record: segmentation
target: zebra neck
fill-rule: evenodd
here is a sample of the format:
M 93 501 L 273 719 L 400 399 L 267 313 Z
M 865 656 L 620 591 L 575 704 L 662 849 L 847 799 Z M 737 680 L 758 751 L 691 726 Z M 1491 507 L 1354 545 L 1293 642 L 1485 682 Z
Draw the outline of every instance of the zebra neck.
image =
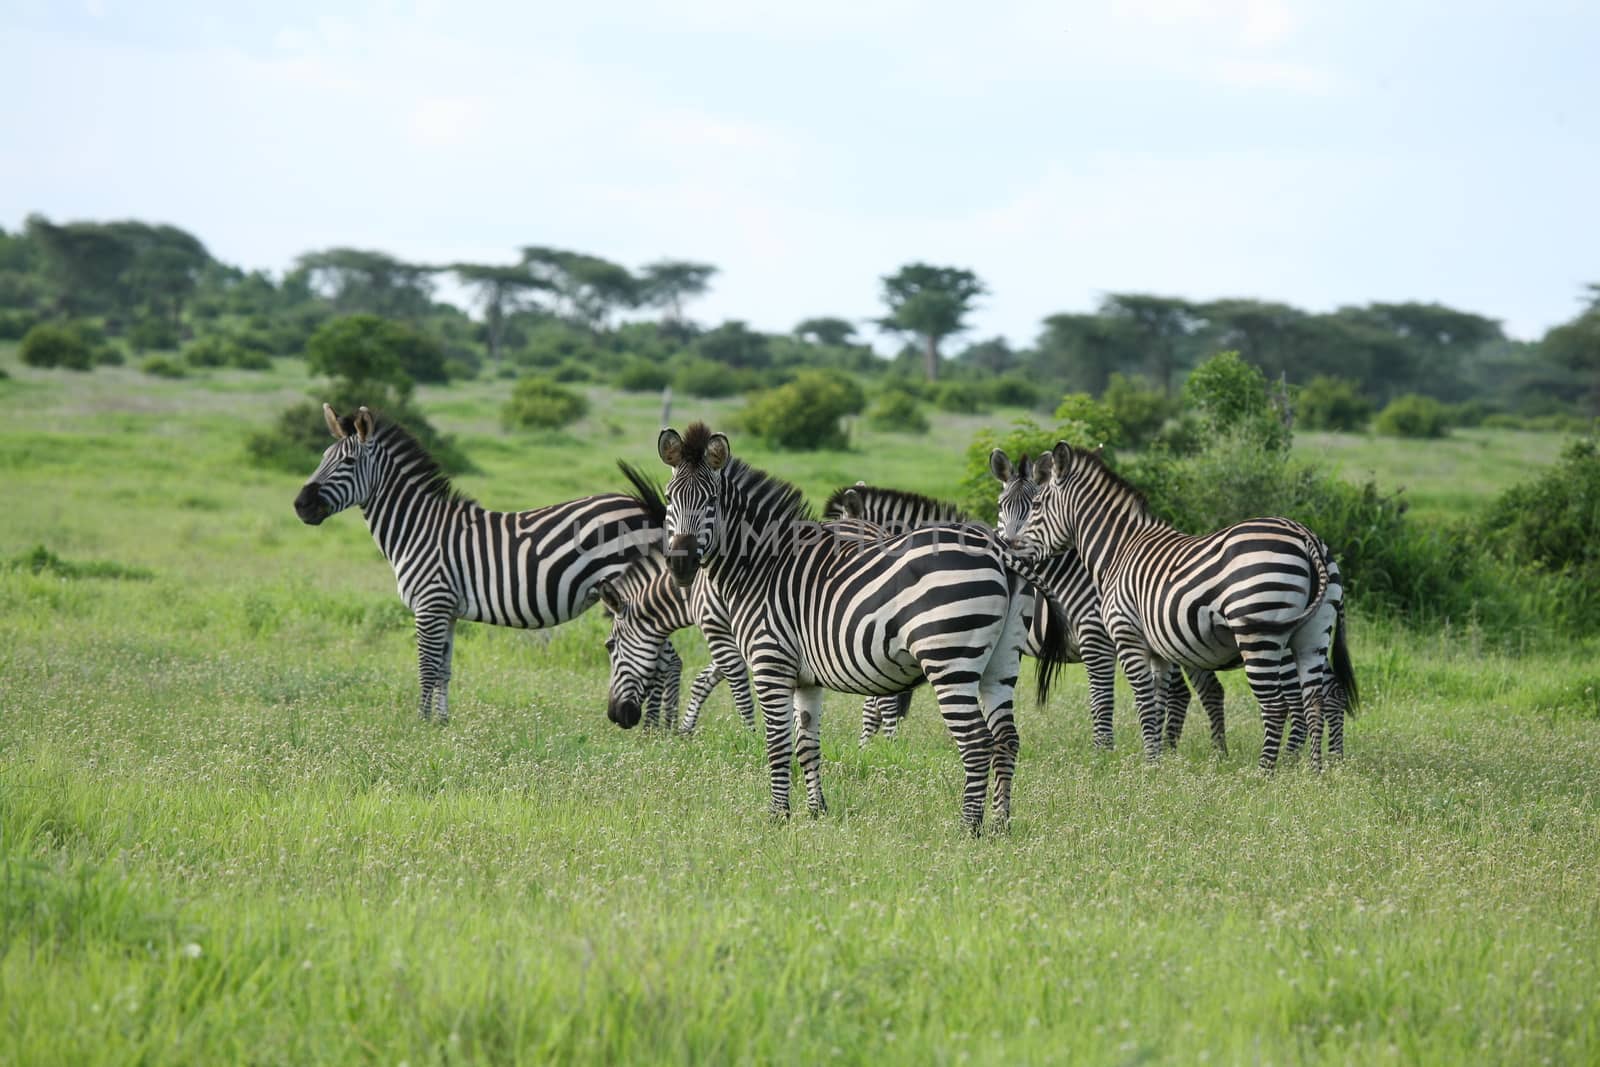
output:
M 734 483 L 727 486 L 722 499 L 721 527 L 716 555 L 704 564 L 707 579 L 721 600 L 730 606 L 742 602 L 751 591 L 760 588 L 794 542 L 794 526 L 797 521 L 811 521 L 798 509 L 799 497 L 777 483 L 758 483 L 753 494 L 745 486 Z
M 1107 479 L 1075 487 L 1069 497 L 1066 519 L 1072 543 L 1084 565 L 1097 581 L 1130 538 L 1143 531 L 1168 526 L 1149 512 L 1143 501 L 1123 487 Z
M 483 510 L 469 501 L 453 501 L 427 480 L 386 465 L 379 477 L 377 485 L 363 509 L 371 534 L 383 553 L 398 569 L 400 560 L 415 557 L 418 545 L 425 542 L 442 545 L 443 519 L 454 507 Z

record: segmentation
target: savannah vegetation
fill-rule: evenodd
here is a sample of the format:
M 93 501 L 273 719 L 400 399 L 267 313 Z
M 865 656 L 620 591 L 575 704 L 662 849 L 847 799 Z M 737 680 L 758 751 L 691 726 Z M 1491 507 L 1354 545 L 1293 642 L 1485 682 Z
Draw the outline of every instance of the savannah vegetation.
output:
M 1337 318 L 1373 345 L 1395 319 L 1378 313 L 1289 316 L 1299 348 L 1278 348 L 1142 299 L 1051 324 L 1026 353 L 901 319 L 908 349 L 886 361 L 859 343 L 861 324 L 819 316 L 782 337 L 688 318 L 715 271 L 676 260 L 633 271 L 587 256 L 529 247 L 504 271 L 462 272 L 472 316 L 432 299 L 434 271 L 347 249 L 309 255 L 283 278 L 228 268 L 162 228 L 67 235 L 132 246 L 116 271 L 64 266 L 42 219 L 0 242 L 0 290 L 12 338 L 0 342 L 0 465 L 8 491 L 0 557 L 0 1062 L 1002 1062 L 1590 1062 L 1600 1055 L 1600 812 L 1595 529 L 1600 488 L 1582 359 L 1492 337 L 1418 356 L 1466 368 L 1447 388 L 1387 357 L 1323 390 L 1339 424 L 1287 419 L 1316 381 Z M 1176 521 L 1203 526 L 1245 509 L 1296 511 L 1331 538 L 1351 585 L 1351 641 L 1365 702 L 1338 767 L 1255 772 L 1261 720 L 1239 676 L 1225 676 L 1232 756 L 1219 760 L 1193 726 L 1174 759 L 1143 765 L 1126 690 L 1119 691 L 1116 752 L 1091 750 L 1082 673 L 1071 669 L 1045 709 L 1021 694 L 1022 749 L 1011 832 L 972 841 L 958 827 L 959 763 L 925 691 L 895 741 L 855 746 L 859 701 L 831 696 L 822 729 L 829 816 L 770 821 L 762 749 L 719 692 L 692 738 L 618 731 L 605 720 L 605 621 L 597 611 L 550 632 L 459 627 L 449 728 L 417 721 L 411 622 L 358 513 L 304 528 L 289 504 L 327 437 L 315 404 L 381 402 L 451 452 L 458 487 L 490 507 L 515 508 L 622 486 L 617 458 L 651 470 L 665 384 L 679 424 L 698 416 L 731 433 L 736 454 L 794 480 L 813 500 L 860 478 L 982 506 L 994 493 L 969 473 L 990 446 L 1093 439 Z M 1411 392 L 1455 412 L 1444 437 L 1382 437 L 1364 421 Z M 29 361 L 26 334 L 48 325 L 49 350 L 124 353 Z M 698 638 L 678 637 L 688 672 L 706 662 Z M 1125 330 L 1163 343 L 1115 357 Z M 823 442 L 791 429 L 823 407 Z M 1526 375 L 1467 372 L 1496 359 Z M 184 376 L 145 372 L 160 357 Z

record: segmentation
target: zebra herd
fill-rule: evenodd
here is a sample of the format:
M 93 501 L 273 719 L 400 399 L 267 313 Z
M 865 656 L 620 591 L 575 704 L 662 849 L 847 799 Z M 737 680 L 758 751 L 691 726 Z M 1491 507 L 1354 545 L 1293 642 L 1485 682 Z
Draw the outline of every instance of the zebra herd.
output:
M 1023 653 L 1036 657 L 1040 705 L 1062 663 L 1082 663 L 1088 674 L 1093 742 L 1111 747 L 1114 674 L 1119 664 L 1134 692 L 1147 759 L 1178 742 L 1193 687 L 1209 717 L 1213 744 L 1226 753 L 1222 690 L 1213 672 L 1242 666 L 1264 717 L 1263 770 L 1274 768 L 1288 728 L 1287 752 L 1309 742 L 1311 764 L 1320 769 L 1324 718 L 1332 755 L 1342 755 L 1344 714 L 1356 707 L 1357 687 L 1346 647 L 1341 576 L 1325 544 L 1307 528 L 1286 518 L 1257 519 L 1196 538 L 1164 524 L 1098 454 L 1062 443 L 1036 458 L 993 453 L 990 467 L 1000 486 L 996 530 L 926 496 L 858 484 L 835 492 L 817 520 L 795 486 L 734 458 L 728 438 L 702 424 L 660 431 L 657 453 L 671 472 L 664 496 L 644 475 L 619 463 L 634 493 L 603 493 L 518 513 L 491 512 L 453 490 L 435 461 L 404 428 L 367 410 L 345 418 L 323 406 L 333 442 L 295 500 L 297 516 L 313 526 L 346 507 L 360 506 L 416 620 L 421 716 L 446 722 L 454 624 L 461 619 L 525 628 L 554 626 L 601 602 L 611 619 L 608 716 L 620 726 L 675 722 L 682 668 L 670 634 L 697 625 L 705 635 L 712 663 L 694 679 L 682 729 L 692 731 L 708 693 L 725 678 L 745 725 L 754 727 L 759 702 L 775 814 L 789 813 L 792 763 L 800 764 L 809 811 L 824 812 L 819 728 L 823 689 L 864 695 L 862 743 L 881 727 L 892 735 L 914 687 L 927 682 L 957 746 L 965 776 L 960 816 L 975 834 L 990 803 L 998 823 L 1008 820 L 1019 741 L 1012 702 Z

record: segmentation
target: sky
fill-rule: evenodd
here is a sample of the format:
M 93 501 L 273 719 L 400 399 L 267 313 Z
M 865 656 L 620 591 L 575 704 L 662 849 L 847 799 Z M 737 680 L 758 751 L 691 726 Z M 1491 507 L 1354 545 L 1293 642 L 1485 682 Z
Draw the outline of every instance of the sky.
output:
M 675 0 L 669 3 L 220 4 L 0 1 L 0 225 L 15 230 L 31 211 L 59 220 L 135 218 L 184 226 L 226 262 L 283 272 L 301 252 L 338 245 L 380 249 L 407 260 L 511 262 L 522 245 L 564 246 L 636 266 L 668 256 L 716 264 L 714 290 L 688 309 L 704 323 L 733 317 L 778 332 L 809 316 L 879 317 L 881 278 L 911 260 L 968 268 L 987 284 L 968 336 L 1031 343 L 1045 315 L 1091 310 L 1106 292 L 1143 291 L 1196 299 L 1251 296 L 1320 311 L 1366 301 L 1436 301 L 1500 319 L 1511 336 L 1532 339 L 1578 312 L 1583 285 L 1600 279 L 1600 8 L 1587 2 L 1460 3 L 1135 0 L 945 3 L 928 0 Z

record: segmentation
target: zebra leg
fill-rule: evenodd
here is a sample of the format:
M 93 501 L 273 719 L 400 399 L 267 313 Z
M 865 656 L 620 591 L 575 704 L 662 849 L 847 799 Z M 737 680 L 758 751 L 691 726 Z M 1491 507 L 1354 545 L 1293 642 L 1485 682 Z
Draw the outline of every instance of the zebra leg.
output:
M 1225 724 L 1224 690 L 1214 671 L 1199 669 L 1190 669 L 1185 672 L 1195 693 L 1208 716 L 1212 743 L 1216 751 L 1223 756 L 1227 755 Z
M 1118 644 L 1118 659 L 1133 690 L 1138 711 L 1145 755 L 1148 762 L 1159 762 L 1162 742 L 1161 730 L 1163 706 L 1157 683 L 1158 676 L 1153 669 L 1149 653 L 1143 649 L 1129 644 Z
M 754 730 L 756 726 L 754 700 L 748 680 L 747 666 L 731 635 L 714 626 L 703 625 L 702 629 L 705 634 L 712 661 L 721 677 L 727 680 L 739 715 L 747 729 Z
M 808 811 L 814 816 L 825 814 L 827 810 L 821 783 L 820 725 L 822 708 L 822 691 L 818 686 L 795 688 L 793 695 L 796 730 L 798 740 L 796 755 L 804 777 L 807 793 Z
M 681 658 L 669 640 L 664 644 L 662 655 L 658 662 L 658 667 L 665 663 L 662 684 L 662 711 L 663 727 L 670 732 L 676 729 L 681 695 L 681 681 L 683 666 Z
M 785 678 L 770 670 L 766 679 L 758 667 L 755 672 L 762 711 L 771 785 L 770 811 L 776 817 L 788 818 L 790 811 L 791 763 L 793 757 L 792 718 L 791 710 L 794 693 L 792 678 Z
M 1336 685 L 1328 694 L 1323 703 L 1327 722 L 1329 759 L 1335 762 L 1342 760 L 1344 753 L 1343 745 L 1344 727 L 1346 712 L 1346 700 L 1342 691 Z
M 663 669 L 659 661 L 652 671 L 646 686 L 641 724 L 643 729 L 648 730 L 658 727 L 660 718 L 660 704 L 663 688 Z
M 442 676 L 447 670 L 448 656 L 451 650 L 451 633 L 453 620 L 448 616 L 440 614 L 428 614 L 416 616 L 416 635 L 418 654 L 420 688 L 419 715 L 426 722 L 432 718 L 435 696 Z
M 1259 766 L 1264 771 L 1272 771 L 1276 766 L 1286 720 L 1291 707 L 1285 696 L 1286 682 L 1295 692 L 1297 705 L 1299 682 L 1292 654 L 1286 647 L 1268 644 L 1241 651 L 1247 680 L 1262 710 L 1264 730 L 1264 743 Z
M 1090 711 L 1092 723 L 1092 743 L 1095 748 L 1110 750 L 1114 748 L 1113 719 L 1115 700 L 1116 650 L 1102 626 L 1096 625 L 1082 627 L 1078 640 L 1088 678 Z
M 681 730 L 684 734 L 692 733 L 696 727 L 703 704 L 723 676 L 713 662 L 698 673 L 691 686 L 689 705 L 683 719 Z
M 909 713 L 913 693 L 909 690 L 889 697 L 884 697 L 879 700 L 889 702 L 887 707 L 882 708 L 883 734 L 888 739 L 894 739 L 899 725 Z
M 929 680 L 937 697 L 941 715 L 955 740 L 965 773 L 961 813 L 963 822 L 975 837 L 981 833 L 988 779 L 993 759 L 993 740 L 979 706 L 979 693 L 976 681 L 942 682 L 930 676 Z
M 456 619 L 448 619 L 443 651 L 441 656 L 440 673 L 436 693 L 437 704 L 436 718 L 439 723 L 444 724 L 449 722 L 448 691 L 452 673 L 454 632 Z
M 1004 829 L 1010 824 L 1012 785 L 1021 742 L 1014 721 L 1014 693 L 1016 678 L 1013 674 L 1009 679 L 1003 678 L 980 684 L 980 695 L 983 701 L 985 720 L 991 739 L 991 768 L 994 779 L 993 804 L 997 828 Z
M 871 737 L 877 733 L 884 719 L 879 709 L 878 697 L 868 696 L 863 699 L 862 710 L 862 724 L 857 747 L 865 747 Z
M 1174 664 L 1168 668 L 1162 685 L 1165 720 L 1165 748 L 1169 751 L 1176 751 L 1182 732 L 1191 698 L 1190 691 L 1184 680 L 1181 668 Z

